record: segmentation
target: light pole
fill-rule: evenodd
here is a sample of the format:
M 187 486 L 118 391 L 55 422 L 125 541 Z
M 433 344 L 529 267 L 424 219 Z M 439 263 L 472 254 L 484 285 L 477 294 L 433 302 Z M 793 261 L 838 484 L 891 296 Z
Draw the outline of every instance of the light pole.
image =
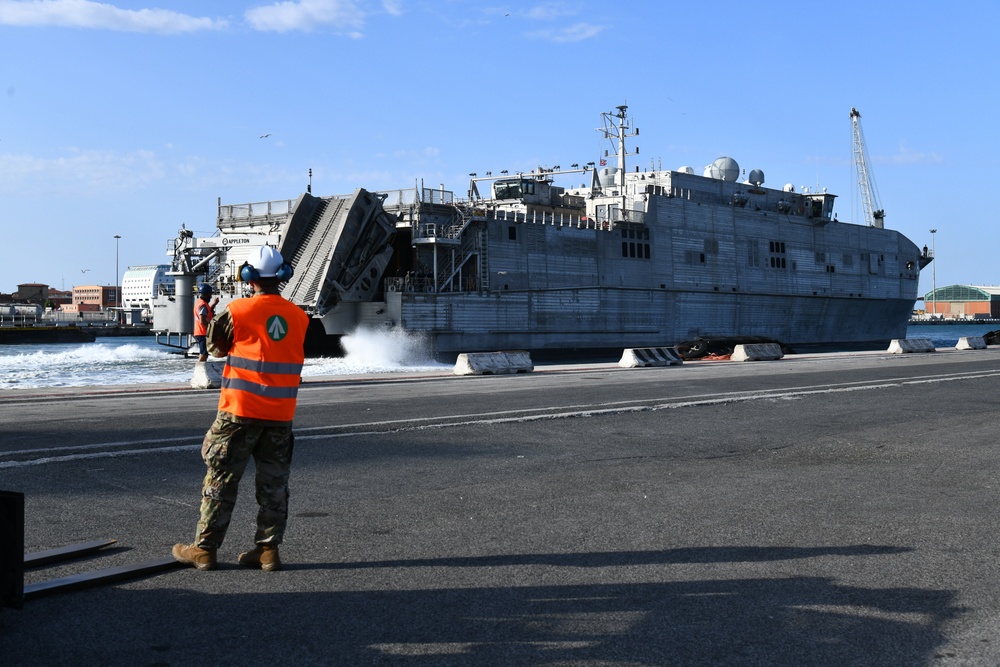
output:
M 121 308 L 121 287 L 118 283 L 119 257 L 119 241 L 121 236 L 116 234 L 114 238 L 116 241 L 116 262 L 115 277 L 116 299 L 116 304 L 119 309 Z
M 936 309 L 936 263 L 935 240 L 936 229 L 929 229 L 932 236 L 932 304 L 933 316 L 937 316 Z

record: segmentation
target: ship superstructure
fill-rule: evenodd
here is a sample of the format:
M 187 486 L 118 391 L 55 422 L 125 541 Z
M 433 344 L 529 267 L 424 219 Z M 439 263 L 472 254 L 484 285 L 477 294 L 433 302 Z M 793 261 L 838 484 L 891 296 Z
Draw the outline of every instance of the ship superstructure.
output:
M 908 239 L 892 229 L 839 222 L 833 211 L 835 194 L 765 187 L 763 173 L 755 169 L 744 179 L 735 160 L 719 157 L 699 175 L 693 169 L 628 171 L 626 140 L 635 135 L 624 105 L 604 115 L 603 134 L 612 142 L 615 165 L 590 163 L 514 174 L 473 176 L 463 198 L 441 188 L 416 187 L 382 192 L 359 190 L 348 196 L 317 197 L 307 192 L 296 200 L 219 206 L 216 236 L 201 239 L 183 231 L 170 247 L 178 293 L 153 302 L 154 328 L 164 332 L 189 332 L 195 283 L 208 281 L 228 298 L 243 296 L 248 290 L 238 279 L 240 267 L 253 246 L 266 243 L 279 249 L 297 271 L 281 293 L 311 314 L 328 336 L 340 336 L 362 328 L 399 328 L 422 335 L 433 352 L 444 357 L 464 352 L 521 349 L 536 351 L 599 350 L 671 345 L 701 337 L 766 337 L 793 347 L 807 345 L 879 345 L 903 336 L 917 293 L 920 269 L 931 260 Z M 555 181 L 583 174 L 584 186 L 567 189 Z

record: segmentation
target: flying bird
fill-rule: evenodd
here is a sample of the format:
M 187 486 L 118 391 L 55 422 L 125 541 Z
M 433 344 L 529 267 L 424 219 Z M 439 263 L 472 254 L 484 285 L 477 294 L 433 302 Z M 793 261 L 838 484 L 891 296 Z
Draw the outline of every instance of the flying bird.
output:
M 85 274 L 87 272 L 91 270 L 89 269 L 81 269 L 81 273 Z
M 267 133 L 267 134 L 260 135 L 260 137 L 261 139 L 270 137 L 271 135 L 271 133 Z

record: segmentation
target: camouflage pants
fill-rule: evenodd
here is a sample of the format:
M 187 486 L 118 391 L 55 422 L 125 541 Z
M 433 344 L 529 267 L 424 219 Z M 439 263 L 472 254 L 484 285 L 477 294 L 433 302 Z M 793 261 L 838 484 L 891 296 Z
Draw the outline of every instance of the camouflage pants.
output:
M 239 484 L 250 458 L 254 459 L 256 471 L 256 499 L 259 506 L 255 543 L 277 545 L 282 542 L 287 522 L 289 493 L 288 482 L 294 439 L 290 426 L 239 422 L 227 413 L 220 412 L 205 436 L 202 449 L 202 457 L 208 469 L 203 484 L 201 507 L 196 544 L 203 548 L 218 549 L 222 544 L 230 523 L 237 496 Z

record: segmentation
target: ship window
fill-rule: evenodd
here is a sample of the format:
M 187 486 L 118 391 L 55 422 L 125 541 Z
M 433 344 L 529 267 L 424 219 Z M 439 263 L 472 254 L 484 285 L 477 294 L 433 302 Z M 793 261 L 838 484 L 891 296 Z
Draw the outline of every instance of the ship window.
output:
M 760 251 L 758 241 L 750 241 L 748 244 L 748 267 L 760 267 Z
M 517 240 L 517 228 L 513 226 L 512 226 L 508 228 L 508 236 L 509 240 L 513 240 L 511 241 Z
M 829 273 L 833 273 L 837 271 L 835 265 L 827 265 L 825 270 Z
M 494 195 L 495 199 L 516 199 L 521 197 L 521 189 L 520 182 L 515 180 L 510 181 L 497 181 L 494 185 Z
M 848 267 L 853 266 L 853 255 L 845 253 L 843 256 L 843 266 Z
M 821 252 L 817 252 L 815 255 L 815 260 L 817 264 L 826 264 L 826 253 Z
M 785 246 L 785 242 L 771 241 L 769 245 L 771 256 L 769 259 L 769 264 L 771 268 L 786 269 Z
M 624 241 L 622 243 L 622 257 L 645 259 L 650 259 L 651 255 L 650 244 L 636 243 Z

